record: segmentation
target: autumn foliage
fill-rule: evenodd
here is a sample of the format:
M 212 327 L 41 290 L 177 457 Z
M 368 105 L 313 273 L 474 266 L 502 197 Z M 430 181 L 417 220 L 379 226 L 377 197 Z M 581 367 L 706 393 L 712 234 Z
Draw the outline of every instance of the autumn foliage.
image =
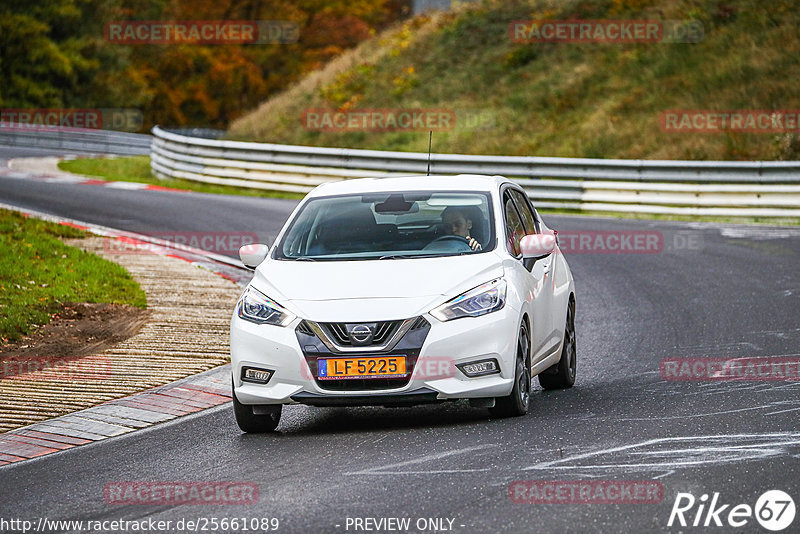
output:
M 144 114 L 144 130 L 155 124 L 225 128 L 231 121 L 347 49 L 358 44 L 392 22 L 408 14 L 408 0 L 36 0 L 3 0 L 0 4 L 0 104 L 1 108 L 136 108 Z M 197 44 L 113 44 L 104 39 L 104 28 L 108 22 L 134 20 L 160 21 L 227 20 L 250 21 L 291 21 L 298 26 L 298 40 L 290 44 L 201 45 Z

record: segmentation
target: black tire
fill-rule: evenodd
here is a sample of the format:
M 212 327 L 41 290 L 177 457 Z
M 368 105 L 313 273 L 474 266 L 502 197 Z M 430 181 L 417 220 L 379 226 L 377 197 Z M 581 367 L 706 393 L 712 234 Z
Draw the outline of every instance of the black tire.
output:
M 263 433 L 275 431 L 279 423 L 282 411 L 282 405 L 245 405 L 239 402 L 234 391 L 233 396 L 234 413 L 237 424 L 242 431 L 248 433 Z M 255 407 L 260 413 L 253 413 Z
M 530 369 L 527 363 L 530 349 L 530 340 L 527 325 L 523 322 L 520 326 L 518 338 L 514 385 L 509 396 L 497 398 L 495 406 L 489 409 L 490 414 L 495 417 L 509 417 L 526 415 L 529 409 L 531 381 Z
M 540 384 L 545 390 L 564 389 L 572 387 L 575 383 L 577 362 L 574 319 L 575 317 L 575 304 L 574 300 L 570 300 L 568 306 L 563 347 L 559 362 L 555 365 L 538 375 Z

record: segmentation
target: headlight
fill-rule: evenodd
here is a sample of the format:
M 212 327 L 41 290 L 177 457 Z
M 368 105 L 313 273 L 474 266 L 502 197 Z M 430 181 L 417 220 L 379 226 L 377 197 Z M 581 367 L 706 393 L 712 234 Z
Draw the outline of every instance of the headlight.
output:
M 238 305 L 238 316 L 243 319 L 258 324 L 268 324 L 282 326 L 286 326 L 296 317 L 265 295 L 251 287 L 248 287 L 243 294 Z
M 441 321 L 445 321 L 465 317 L 476 317 L 502 309 L 505 303 L 506 289 L 506 280 L 498 278 L 468 291 L 431 311 L 431 315 Z

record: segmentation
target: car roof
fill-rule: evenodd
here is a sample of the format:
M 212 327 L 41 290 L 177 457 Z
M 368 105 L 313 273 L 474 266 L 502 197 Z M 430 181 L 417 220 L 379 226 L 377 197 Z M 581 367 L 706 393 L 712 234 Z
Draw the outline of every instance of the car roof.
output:
M 500 176 L 492 176 L 468 174 L 440 176 L 442 175 L 431 176 L 421 175 L 349 179 L 321 184 L 308 195 L 313 197 L 322 196 L 401 191 L 472 191 L 489 192 L 497 189 L 502 183 L 511 182 L 507 178 Z

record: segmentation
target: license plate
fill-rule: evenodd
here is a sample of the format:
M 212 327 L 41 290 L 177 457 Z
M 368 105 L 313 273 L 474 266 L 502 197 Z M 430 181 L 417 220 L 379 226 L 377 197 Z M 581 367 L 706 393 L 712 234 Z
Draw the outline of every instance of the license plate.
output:
M 404 377 L 406 373 L 406 366 L 405 355 L 400 356 L 349 358 L 340 358 L 318 359 L 318 378 L 323 380 L 328 379 L 378 378 Z

